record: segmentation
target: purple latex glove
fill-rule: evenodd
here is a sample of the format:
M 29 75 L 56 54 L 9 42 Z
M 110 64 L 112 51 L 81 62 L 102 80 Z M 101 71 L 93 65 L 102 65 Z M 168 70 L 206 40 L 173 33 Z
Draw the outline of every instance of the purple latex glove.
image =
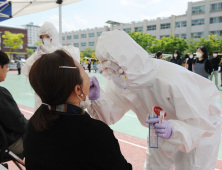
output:
M 155 126 L 154 126 L 156 133 L 156 135 L 165 139 L 167 139 L 171 137 L 172 133 L 173 129 L 172 131 L 172 126 L 169 124 L 167 120 L 164 120 L 163 123 L 159 123 L 159 118 L 154 118 L 156 119 L 151 119 L 146 121 L 146 123 L 155 123 Z
M 96 77 L 94 76 L 92 77 L 90 77 L 90 83 L 89 98 L 91 100 L 97 100 L 100 96 L 100 86 L 98 81 Z

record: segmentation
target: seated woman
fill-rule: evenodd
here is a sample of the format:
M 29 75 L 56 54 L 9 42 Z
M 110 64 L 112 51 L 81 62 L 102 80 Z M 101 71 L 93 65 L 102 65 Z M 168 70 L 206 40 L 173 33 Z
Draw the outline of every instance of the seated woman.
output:
M 43 103 L 34 114 L 30 120 L 27 129 L 24 141 L 24 153 L 27 170 L 60 170 L 64 169 L 83 170 L 132 170 L 132 166 L 125 159 L 121 153 L 118 142 L 114 135 L 112 130 L 104 123 L 100 121 L 92 119 L 84 109 L 88 106 L 89 102 L 88 97 L 90 85 L 90 80 L 81 65 L 72 58 L 65 52 L 61 50 L 58 50 L 53 53 L 47 54 L 44 55 L 33 64 L 29 74 L 29 80 L 32 87 L 41 99 Z

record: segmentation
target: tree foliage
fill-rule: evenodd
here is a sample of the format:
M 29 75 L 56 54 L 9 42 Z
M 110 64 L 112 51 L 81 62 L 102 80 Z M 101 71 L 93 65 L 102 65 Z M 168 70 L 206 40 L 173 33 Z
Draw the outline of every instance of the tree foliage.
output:
M 26 48 L 26 51 L 29 57 L 30 56 L 34 53 L 34 50 L 32 49 Z
M 150 48 L 150 52 L 155 53 L 158 51 L 161 51 L 166 54 L 173 54 L 175 50 L 177 50 L 181 52 L 182 54 L 188 47 L 187 42 L 183 39 L 178 38 L 175 36 L 171 35 L 170 37 L 164 37 L 160 40 L 155 39 L 153 42 L 153 44 Z
M 41 42 L 43 41 L 39 41 L 34 43 L 37 47 L 38 46 L 43 43 Z
M 180 51 L 183 54 L 191 52 L 196 52 L 198 46 L 204 46 L 207 48 L 209 55 L 212 55 L 213 51 L 217 50 L 218 51 L 222 53 L 222 36 L 213 35 L 209 35 L 208 38 L 201 38 L 197 40 L 198 39 L 191 38 L 187 40 L 181 38 L 181 39 L 175 36 L 171 35 L 169 36 L 171 37 L 164 37 L 160 40 L 155 38 L 149 34 L 148 34 L 141 32 L 130 32 L 129 34 L 142 48 L 148 52 L 155 53 L 159 51 L 161 51 L 166 54 L 172 54 L 176 50 Z
M 129 34 L 140 46 L 148 52 L 150 52 L 150 47 L 152 46 L 154 39 L 155 39 L 152 35 L 141 32 L 130 32 Z
M 83 56 L 86 57 L 92 58 L 90 57 L 92 57 L 92 53 L 96 51 L 92 50 L 90 49 L 92 48 L 85 48 L 83 52 Z
M 198 46 L 205 46 L 207 48 L 209 56 L 210 55 L 211 55 L 214 53 L 212 52 L 218 50 L 216 51 L 222 52 L 222 35 L 221 37 L 216 35 L 215 35 L 212 34 L 208 36 L 208 38 L 205 38 L 203 37 L 198 40 L 196 40 L 193 38 L 192 38 L 188 40 L 187 39 L 188 45 L 188 49 L 186 50 L 187 54 L 189 52 L 196 52 Z
M 1 38 L 4 38 L 3 44 L 8 47 L 10 48 L 10 52 L 12 53 L 12 51 L 20 48 L 23 43 L 22 37 L 23 39 L 24 35 L 25 34 L 18 33 L 20 34 L 14 34 L 8 31 L 5 31 L 5 34 L 1 36 L 3 37 Z

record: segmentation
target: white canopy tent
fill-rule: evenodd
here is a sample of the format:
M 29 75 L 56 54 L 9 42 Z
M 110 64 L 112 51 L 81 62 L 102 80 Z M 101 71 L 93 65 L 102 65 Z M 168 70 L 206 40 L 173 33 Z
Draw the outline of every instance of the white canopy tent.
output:
M 13 0 L 9 1 L 5 0 L 0 0 L 0 21 L 3 21 L 8 19 L 26 15 L 30 14 L 44 11 L 55 8 L 59 7 L 59 26 L 60 42 L 61 44 L 62 38 L 62 22 L 61 11 L 61 7 L 67 5 L 80 1 L 82 0 Z

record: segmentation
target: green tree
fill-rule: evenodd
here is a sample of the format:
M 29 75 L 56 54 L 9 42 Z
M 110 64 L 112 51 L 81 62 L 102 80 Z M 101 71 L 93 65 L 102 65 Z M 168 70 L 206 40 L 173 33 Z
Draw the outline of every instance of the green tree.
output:
M 148 52 L 150 52 L 150 48 L 152 45 L 152 43 L 155 39 L 152 35 L 141 32 L 130 32 L 129 34 L 131 37 L 132 38 L 145 50 Z
M 198 43 L 197 39 L 196 41 L 193 37 L 187 40 L 188 47 L 186 51 L 184 52 L 188 53 L 192 52 L 195 53 L 197 49 L 198 45 L 197 43 Z
M 212 55 L 213 53 L 213 51 L 218 50 L 218 47 L 219 49 L 221 45 L 219 40 L 217 39 L 217 35 L 210 34 L 212 35 L 209 35 L 207 39 L 203 37 L 201 38 L 200 39 L 197 43 L 197 47 L 200 46 L 205 46 L 207 50 L 209 55 Z
M 33 43 L 37 46 L 38 46 L 43 43 L 41 42 L 43 41 L 41 41 Z
M 222 53 L 222 35 L 220 36 L 215 37 L 219 40 L 218 41 L 219 45 L 217 50 L 221 53 Z
M 10 48 L 11 55 L 13 51 L 17 49 L 21 48 L 22 43 L 23 45 L 23 41 L 22 39 L 24 36 L 25 35 L 20 33 L 18 34 L 12 34 L 11 32 L 7 31 L 6 30 L 4 35 L 2 35 L 2 38 L 4 38 L 3 44 L 8 47 Z
M 151 45 L 150 50 L 152 53 L 156 53 L 157 51 L 161 51 L 166 54 L 173 54 L 175 50 L 177 50 L 181 52 L 181 53 L 185 53 L 184 52 L 188 47 L 187 42 L 183 39 L 181 39 L 175 36 L 171 35 L 170 37 L 164 37 L 160 40 L 154 40 L 152 43 L 152 47 Z
M 91 48 L 85 48 L 83 52 L 83 56 L 86 57 L 84 56 L 91 58 L 92 57 L 92 53 L 96 51 L 95 50 L 91 50 Z
M 26 51 L 28 55 L 28 57 L 32 55 L 34 52 L 34 50 L 32 49 L 26 48 Z

